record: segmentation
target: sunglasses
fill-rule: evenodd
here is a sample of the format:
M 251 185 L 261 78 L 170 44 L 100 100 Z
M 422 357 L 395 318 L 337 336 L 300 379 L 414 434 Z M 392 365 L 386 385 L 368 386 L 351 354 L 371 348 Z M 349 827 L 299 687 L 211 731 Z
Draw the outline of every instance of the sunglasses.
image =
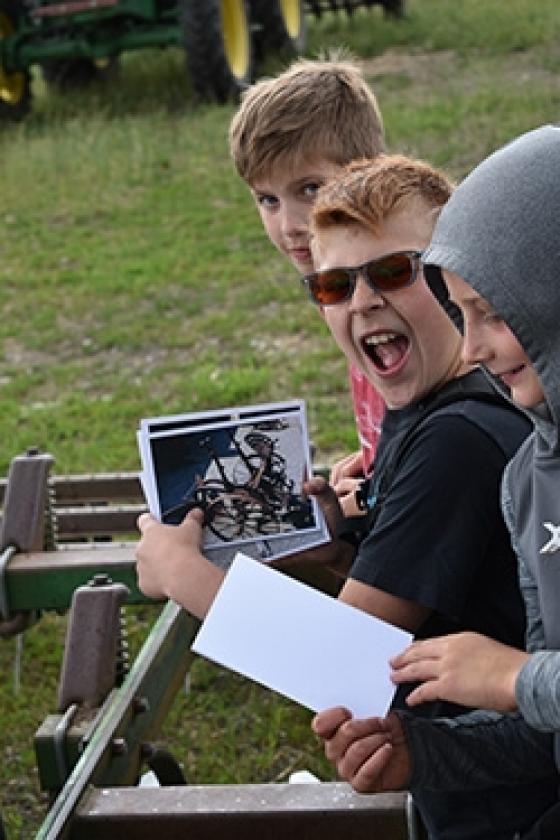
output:
M 355 290 L 358 277 L 362 276 L 367 284 L 374 292 L 382 294 L 400 290 L 414 283 L 417 276 L 422 252 L 416 251 L 404 251 L 386 255 L 379 259 L 371 260 L 355 268 L 336 267 L 315 272 L 303 277 L 302 281 L 306 288 L 312 301 L 320 306 L 331 306 L 350 300 Z

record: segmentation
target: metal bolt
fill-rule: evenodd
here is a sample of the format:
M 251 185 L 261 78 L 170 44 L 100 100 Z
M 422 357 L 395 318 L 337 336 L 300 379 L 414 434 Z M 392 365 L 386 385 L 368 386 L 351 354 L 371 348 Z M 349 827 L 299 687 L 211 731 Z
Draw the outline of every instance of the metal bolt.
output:
M 117 737 L 112 740 L 111 747 L 112 753 L 117 756 L 124 755 L 128 752 L 128 747 L 127 743 L 125 739 L 121 737 Z
M 100 573 L 95 575 L 89 582 L 89 585 L 94 587 L 107 585 L 111 583 L 111 579 L 108 574 L 104 573 Z
M 150 708 L 150 704 L 148 698 L 144 697 L 138 697 L 133 699 L 132 707 L 134 714 L 139 714 L 148 712 Z

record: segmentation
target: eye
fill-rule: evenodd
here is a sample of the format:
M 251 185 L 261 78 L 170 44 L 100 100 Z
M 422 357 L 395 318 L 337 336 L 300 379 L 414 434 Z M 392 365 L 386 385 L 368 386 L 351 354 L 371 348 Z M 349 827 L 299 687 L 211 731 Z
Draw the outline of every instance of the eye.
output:
M 274 209 L 278 206 L 279 202 L 278 198 L 272 194 L 258 194 L 254 197 L 258 205 L 264 208 L 270 209 Z
M 303 195 L 307 198 L 314 200 L 318 191 L 323 184 L 319 182 L 315 181 L 309 181 L 303 185 L 301 190 Z

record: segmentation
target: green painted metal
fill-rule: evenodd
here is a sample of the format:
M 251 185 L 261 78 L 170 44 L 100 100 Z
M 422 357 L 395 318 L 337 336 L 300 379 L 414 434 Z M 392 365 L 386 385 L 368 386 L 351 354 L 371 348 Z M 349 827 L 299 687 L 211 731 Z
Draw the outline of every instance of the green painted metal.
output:
M 63 840 L 69 836 L 74 809 L 89 786 L 133 785 L 137 781 L 142 761 L 142 748 L 158 731 L 194 657 L 189 648 L 198 628 L 198 622 L 173 602 L 168 602 L 164 607 L 149 636 L 140 651 L 123 685 L 110 696 L 91 735 L 91 739 L 75 765 L 36 836 L 36 840 Z M 50 733 L 54 728 L 51 721 Z
M 59 16 L 47 17 L 25 15 L 20 19 L 17 30 L 13 35 L 0 41 L 0 64 L 8 72 L 27 69 L 33 64 L 56 59 L 85 58 L 97 59 L 111 57 L 125 51 L 157 46 L 161 47 L 183 43 L 176 8 L 164 8 L 153 0 L 119 0 L 116 4 L 108 8 L 101 7 Z M 56 4 L 60 0 L 49 0 L 36 5 L 35 12 Z
M 12 69 L 23 69 L 35 63 L 39 63 L 52 59 L 88 58 L 95 59 L 107 58 L 124 52 L 151 47 L 161 47 L 181 44 L 181 34 L 178 26 L 170 25 L 155 25 L 149 28 L 138 27 L 129 31 L 124 31 L 117 37 L 108 38 L 101 41 L 91 41 L 84 38 L 70 39 L 61 39 L 45 42 L 37 43 L 22 41 L 13 60 L 15 65 Z
M 134 552 L 135 544 L 121 547 L 107 542 L 107 547 L 78 550 L 65 550 L 27 554 L 15 554 L 5 572 L 6 600 L 10 614 L 22 611 L 43 610 L 63 610 L 69 608 L 74 590 L 79 586 L 87 584 L 96 574 L 108 574 L 113 582 L 124 583 L 131 591 L 126 603 L 133 604 L 152 602 L 138 590 Z

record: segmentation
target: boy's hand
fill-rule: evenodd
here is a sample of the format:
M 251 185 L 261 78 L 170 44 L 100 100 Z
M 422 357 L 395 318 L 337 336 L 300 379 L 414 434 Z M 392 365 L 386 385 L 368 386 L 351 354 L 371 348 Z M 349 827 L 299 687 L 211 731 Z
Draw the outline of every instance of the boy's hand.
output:
M 329 543 L 281 558 L 271 560 L 270 566 L 280 569 L 289 569 L 302 564 L 311 566 L 323 565 L 328 567 L 338 574 L 345 577 L 354 559 L 356 551 L 355 547 L 344 541 L 336 538 L 344 520 L 344 515 L 338 498 L 334 490 L 323 477 L 314 477 L 303 484 L 304 493 L 315 497 L 325 517 L 331 538 Z
M 138 583 L 142 593 L 153 598 L 170 598 L 179 603 L 198 618 L 204 618 L 224 578 L 224 572 L 205 558 L 201 552 L 203 511 L 197 508 L 190 511 L 180 525 L 164 525 L 146 512 L 138 518 L 138 527 L 142 535 L 136 550 Z
M 492 709 L 500 711 L 512 711 L 516 709 L 515 684 L 520 669 L 530 656 L 527 652 L 520 651 L 470 631 L 447 636 L 414 642 L 402 653 L 392 659 L 390 665 L 394 668 L 391 678 L 395 684 L 419 681 L 423 683 L 408 695 L 407 702 L 411 706 L 424 702 L 440 699 L 471 707 Z
M 339 707 L 320 712 L 312 721 L 312 729 L 324 742 L 325 755 L 336 767 L 339 777 L 350 783 L 358 793 L 373 793 L 403 789 L 407 787 L 411 771 L 410 758 L 402 727 L 398 717 L 392 713 L 385 718 L 354 719 L 346 709 Z
M 336 463 L 331 470 L 329 481 L 340 501 L 345 516 L 354 516 L 361 515 L 363 512 L 358 509 L 355 498 L 356 491 L 364 477 L 363 464 L 363 456 L 361 450 L 347 456 Z
M 364 479 L 363 458 L 361 449 L 345 457 L 334 464 L 330 472 L 329 483 L 336 489 L 338 484 L 348 478 L 356 480 Z

